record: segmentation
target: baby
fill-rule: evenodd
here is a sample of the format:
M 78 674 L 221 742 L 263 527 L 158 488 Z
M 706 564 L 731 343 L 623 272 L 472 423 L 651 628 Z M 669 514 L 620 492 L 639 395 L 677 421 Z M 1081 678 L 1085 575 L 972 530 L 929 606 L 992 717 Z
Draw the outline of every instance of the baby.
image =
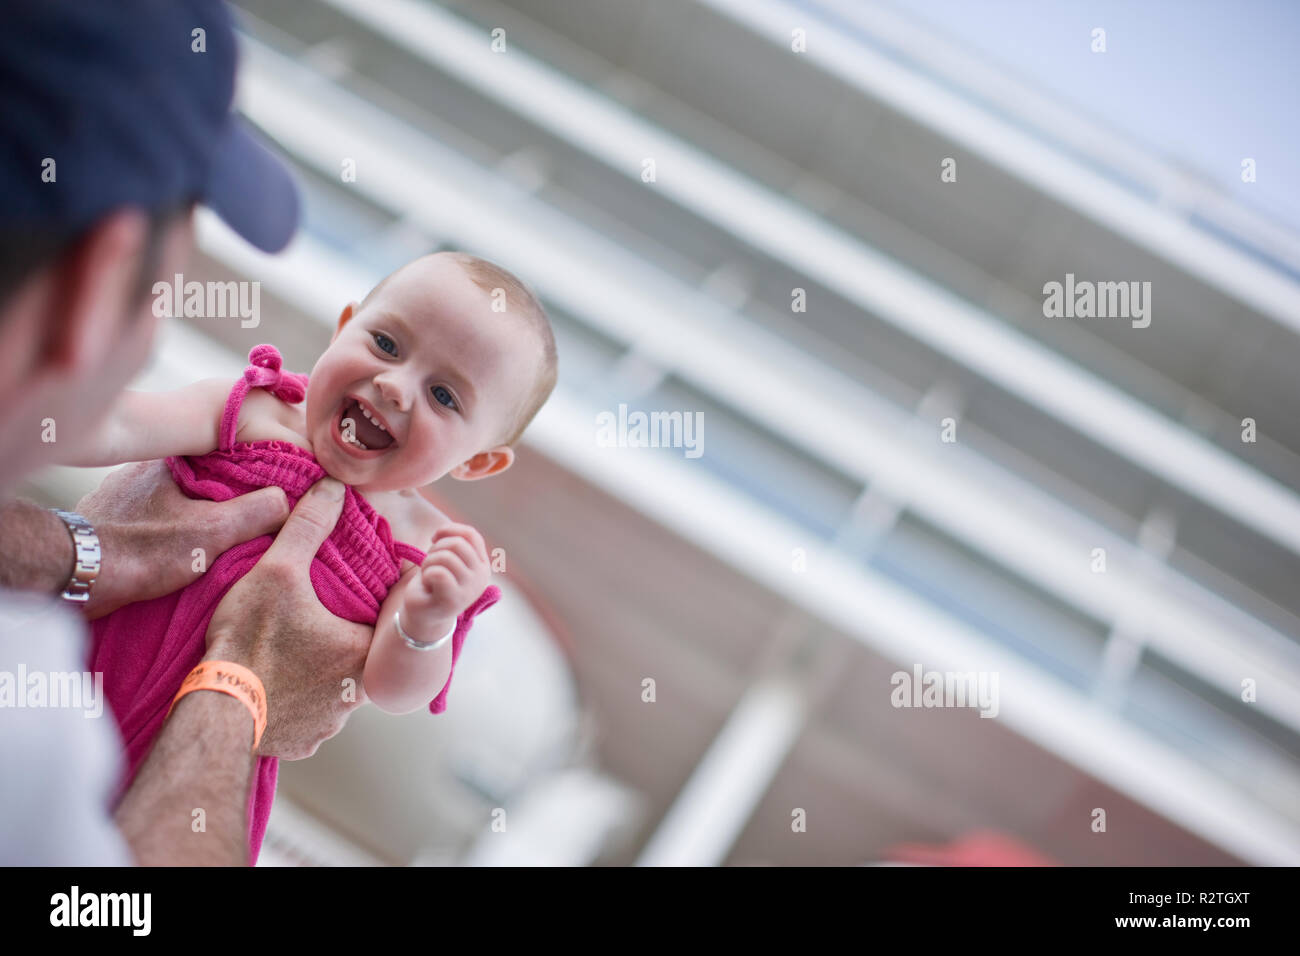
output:
M 469 481 L 500 473 L 512 464 L 514 445 L 555 386 L 557 353 L 548 318 L 538 300 L 516 277 L 490 262 L 462 253 L 438 253 L 410 262 L 380 282 L 362 302 L 345 306 L 332 339 L 308 377 L 281 370 L 279 352 L 265 344 L 252 350 L 249 367 L 239 381 L 205 380 L 171 393 L 125 392 L 101 426 L 97 443 L 74 464 L 105 465 L 166 457 L 173 476 L 188 496 L 222 500 L 275 483 L 284 489 L 291 505 L 318 479 L 328 473 L 348 486 L 340 521 L 313 561 L 311 579 L 320 599 L 335 615 L 376 626 L 362 676 L 364 696 L 389 713 L 443 709 L 452 671 L 471 620 L 498 599 L 483 539 L 474 528 L 451 521 L 415 491 L 445 475 Z M 93 622 L 91 670 L 105 673 L 105 690 L 125 739 L 130 776 L 144 759 L 185 676 L 203 657 L 208 620 L 230 586 L 253 566 L 272 540 L 266 536 L 225 551 L 192 585 L 163 598 L 129 605 Z M 256 860 L 274 792 L 277 760 L 263 756 L 249 805 L 251 860 Z M 322 693 L 346 693 L 346 688 L 322 687 Z M 427 553 L 409 542 L 431 542 Z

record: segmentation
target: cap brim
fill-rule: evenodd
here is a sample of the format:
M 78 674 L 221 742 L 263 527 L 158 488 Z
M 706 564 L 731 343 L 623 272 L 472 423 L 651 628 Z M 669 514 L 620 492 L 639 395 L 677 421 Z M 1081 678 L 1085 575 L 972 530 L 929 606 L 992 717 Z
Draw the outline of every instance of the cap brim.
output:
M 204 202 L 244 239 L 265 252 L 278 252 L 288 244 L 298 226 L 300 205 L 297 187 L 287 166 L 260 142 L 242 120 L 233 116 L 216 148 Z

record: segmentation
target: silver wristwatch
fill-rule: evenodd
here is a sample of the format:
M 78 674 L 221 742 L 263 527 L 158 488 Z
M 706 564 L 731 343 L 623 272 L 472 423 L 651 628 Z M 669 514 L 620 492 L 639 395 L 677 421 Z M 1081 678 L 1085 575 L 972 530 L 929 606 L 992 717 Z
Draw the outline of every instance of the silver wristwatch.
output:
M 99 539 L 90 523 L 82 516 L 73 512 L 51 509 L 65 522 L 71 535 L 74 547 L 74 566 L 72 575 L 61 597 L 70 602 L 84 603 L 88 601 L 91 589 L 101 569 L 101 549 Z

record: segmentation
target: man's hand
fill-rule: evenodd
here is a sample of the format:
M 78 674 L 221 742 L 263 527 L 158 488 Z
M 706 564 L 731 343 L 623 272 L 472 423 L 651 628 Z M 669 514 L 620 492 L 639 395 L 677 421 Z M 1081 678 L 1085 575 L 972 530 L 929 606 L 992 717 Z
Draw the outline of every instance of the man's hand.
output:
M 374 630 L 335 616 L 320 603 L 310 579 L 311 560 L 336 524 L 342 508 L 343 486 L 333 478 L 324 478 L 300 499 L 273 543 L 252 570 L 232 586 L 215 611 L 207 632 L 208 652 L 204 659 L 229 661 L 249 667 L 263 682 L 268 708 L 267 724 L 258 754 L 296 760 L 312 755 L 323 741 L 340 732 L 350 712 L 366 700 L 361 677 Z
M 102 616 L 127 603 L 155 598 L 176 591 L 193 582 L 229 547 L 277 530 L 289 515 L 284 490 L 271 486 L 224 502 L 190 499 L 175 485 L 163 460 L 129 464 L 111 473 L 99 487 L 79 501 L 76 510 L 91 522 L 100 541 L 102 553 L 101 569 L 84 612 L 90 619 Z

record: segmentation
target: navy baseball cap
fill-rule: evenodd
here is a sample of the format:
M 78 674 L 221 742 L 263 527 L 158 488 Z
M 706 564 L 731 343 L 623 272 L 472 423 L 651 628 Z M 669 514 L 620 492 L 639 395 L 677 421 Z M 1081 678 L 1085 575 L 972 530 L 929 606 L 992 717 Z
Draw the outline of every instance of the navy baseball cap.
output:
M 242 237 L 265 252 L 277 252 L 289 242 L 299 222 L 299 197 L 289 170 L 231 109 L 236 65 L 236 40 L 229 11 L 221 0 L 5 0 L 0 31 L 0 229 L 54 228 L 80 231 L 113 210 L 127 205 L 158 212 L 192 200 L 209 206 Z

